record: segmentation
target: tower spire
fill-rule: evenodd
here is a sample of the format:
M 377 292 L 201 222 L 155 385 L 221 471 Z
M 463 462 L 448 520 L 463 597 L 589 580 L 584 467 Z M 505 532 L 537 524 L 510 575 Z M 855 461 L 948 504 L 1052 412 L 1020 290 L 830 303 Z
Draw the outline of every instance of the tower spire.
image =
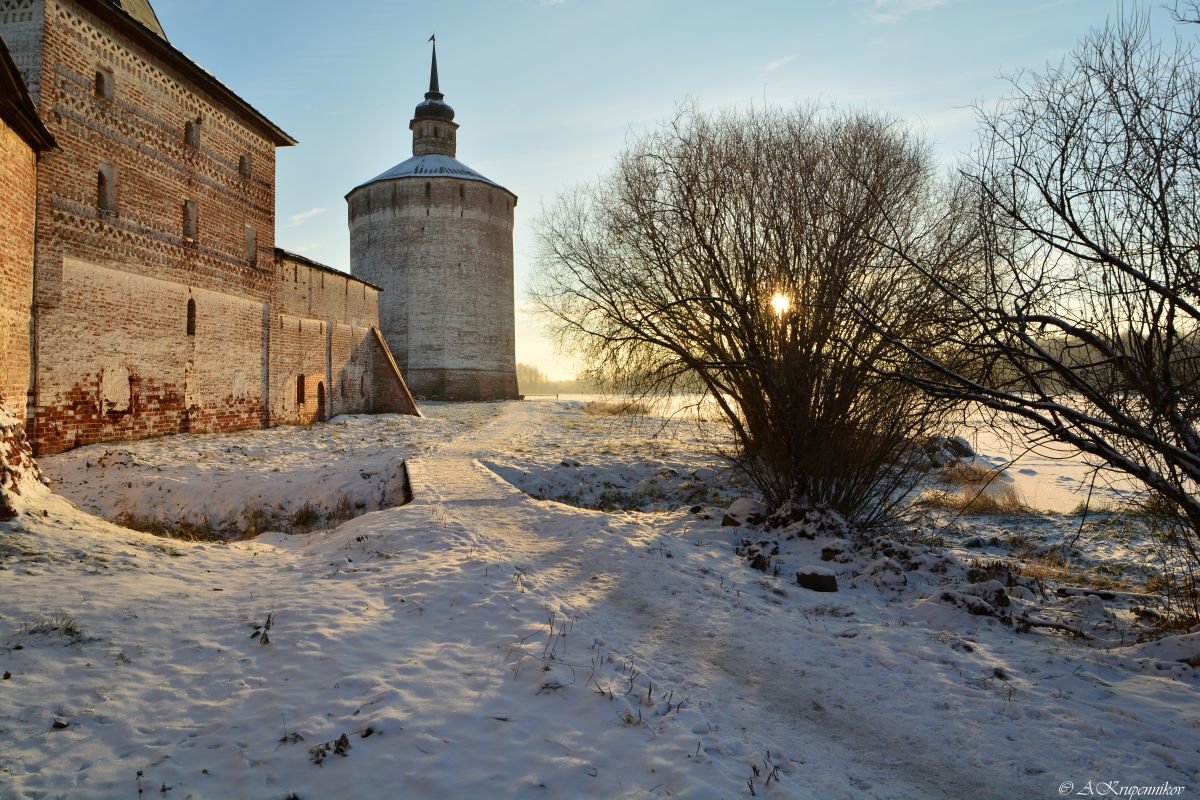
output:
M 436 36 L 434 33 L 428 41 L 432 43 L 432 55 L 430 81 L 429 91 L 425 95 L 427 99 L 432 99 L 441 100 L 444 96 L 440 91 L 438 78 L 436 48 Z

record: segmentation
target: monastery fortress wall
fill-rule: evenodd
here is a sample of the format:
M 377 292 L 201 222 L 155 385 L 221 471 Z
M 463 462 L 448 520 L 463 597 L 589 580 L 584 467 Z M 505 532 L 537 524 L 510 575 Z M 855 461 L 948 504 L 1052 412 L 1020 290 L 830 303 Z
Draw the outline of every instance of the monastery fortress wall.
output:
M 0 394 L 9 411 L 23 418 L 36 453 L 49 453 L 92 442 L 187 431 L 217 431 L 324 419 L 339 413 L 378 411 L 417 412 L 379 332 L 379 287 L 275 248 L 275 147 L 294 145 L 294 140 L 170 44 L 145 0 L 0 0 L 0 35 L 28 91 L 24 99 L 5 91 L 5 123 L 18 119 L 22 104 L 47 127 L 57 146 L 44 149 L 34 171 L 31 146 L 21 143 L 11 127 L 1 130 L 4 219 L 0 278 Z

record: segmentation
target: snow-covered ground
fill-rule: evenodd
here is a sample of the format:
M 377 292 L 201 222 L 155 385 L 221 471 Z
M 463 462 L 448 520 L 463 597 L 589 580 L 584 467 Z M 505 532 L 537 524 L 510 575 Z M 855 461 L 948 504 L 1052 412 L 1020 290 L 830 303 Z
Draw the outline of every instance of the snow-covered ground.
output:
M 85 448 L 41 462 L 57 492 L 25 493 L 22 514 L 0 530 L 0 797 L 324 798 L 329 797 L 680 797 L 915 798 L 1113 796 L 1139 789 L 1185 798 L 1200 789 L 1200 632 L 1141 643 L 1132 609 L 1150 602 L 1134 593 L 1059 595 L 1002 564 L 1025 529 L 1070 530 L 1058 517 L 960 518 L 949 528 L 915 520 L 926 539 L 932 530 L 954 546 L 933 551 L 883 539 L 853 545 L 836 519 L 823 517 L 769 535 L 721 521 L 740 489 L 718 461 L 700 454 L 705 432 L 659 423 L 583 415 L 577 402 L 515 404 L 428 404 L 425 418 L 343 417 L 328 425 Z M 366 510 L 335 528 L 224 543 L 164 539 L 118 527 L 88 512 L 140 520 L 265 520 L 296 529 Z M 837 580 L 836 594 L 800 588 L 797 571 Z M 406 460 L 415 500 L 394 508 L 401 460 Z

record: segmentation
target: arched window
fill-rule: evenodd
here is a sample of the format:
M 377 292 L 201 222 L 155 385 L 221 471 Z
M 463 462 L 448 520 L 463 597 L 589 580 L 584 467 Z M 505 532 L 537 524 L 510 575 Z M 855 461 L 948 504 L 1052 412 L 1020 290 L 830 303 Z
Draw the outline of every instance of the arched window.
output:
M 189 120 L 185 122 L 184 133 L 184 140 L 187 145 L 194 147 L 199 147 L 200 141 L 200 124 L 199 120 Z
M 194 336 L 196 332 L 196 305 L 194 299 L 189 298 L 187 303 L 186 312 L 186 335 L 190 337 Z
M 242 154 L 239 159 L 239 174 L 244 178 L 250 178 L 252 173 L 252 167 L 251 156 L 248 154 Z
M 431 183 L 426 181 L 424 189 L 425 197 L 428 198 L 431 196 Z

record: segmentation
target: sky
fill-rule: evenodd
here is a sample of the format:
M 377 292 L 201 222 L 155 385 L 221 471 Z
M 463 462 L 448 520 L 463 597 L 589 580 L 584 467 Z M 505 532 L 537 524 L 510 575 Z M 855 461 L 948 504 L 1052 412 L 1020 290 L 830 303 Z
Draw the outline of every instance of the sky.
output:
M 558 194 L 595 180 L 611 168 L 629 137 L 655 129 L 686 101 L 705 109 L 786 107 L 813 100 L 840 108 L 865 109 L 899 117 L 925 133 L 948 166 L 971 148 L 974 138 L 974 107 L 993 103 L 1007 92 L 1006 76 L 1059 62 L 1089 30 L 1130 8 L 1144 9 L 1162 34 L 1177 36 L 1162 5 L 1107 0 L 743 0 L 737 3 L 696 0 L 346 0 L 336 4 L 307 0 L 152 0 L 169 40 L 299 141 L 299 145 L 278 151 L 276 245 L 349 272 L 345 193 L 411 156 L 410 118 L 428 86 L 430 35 L 437 34 L 440 87 L 457 114 L 459 160 L 517 194 L 515 249 L 518 361 L 537 365 L 552 378 L 570 378 L 578 366 L 569 353 L 556 353 L 525 295 L 536 260 L 535 220 Z

